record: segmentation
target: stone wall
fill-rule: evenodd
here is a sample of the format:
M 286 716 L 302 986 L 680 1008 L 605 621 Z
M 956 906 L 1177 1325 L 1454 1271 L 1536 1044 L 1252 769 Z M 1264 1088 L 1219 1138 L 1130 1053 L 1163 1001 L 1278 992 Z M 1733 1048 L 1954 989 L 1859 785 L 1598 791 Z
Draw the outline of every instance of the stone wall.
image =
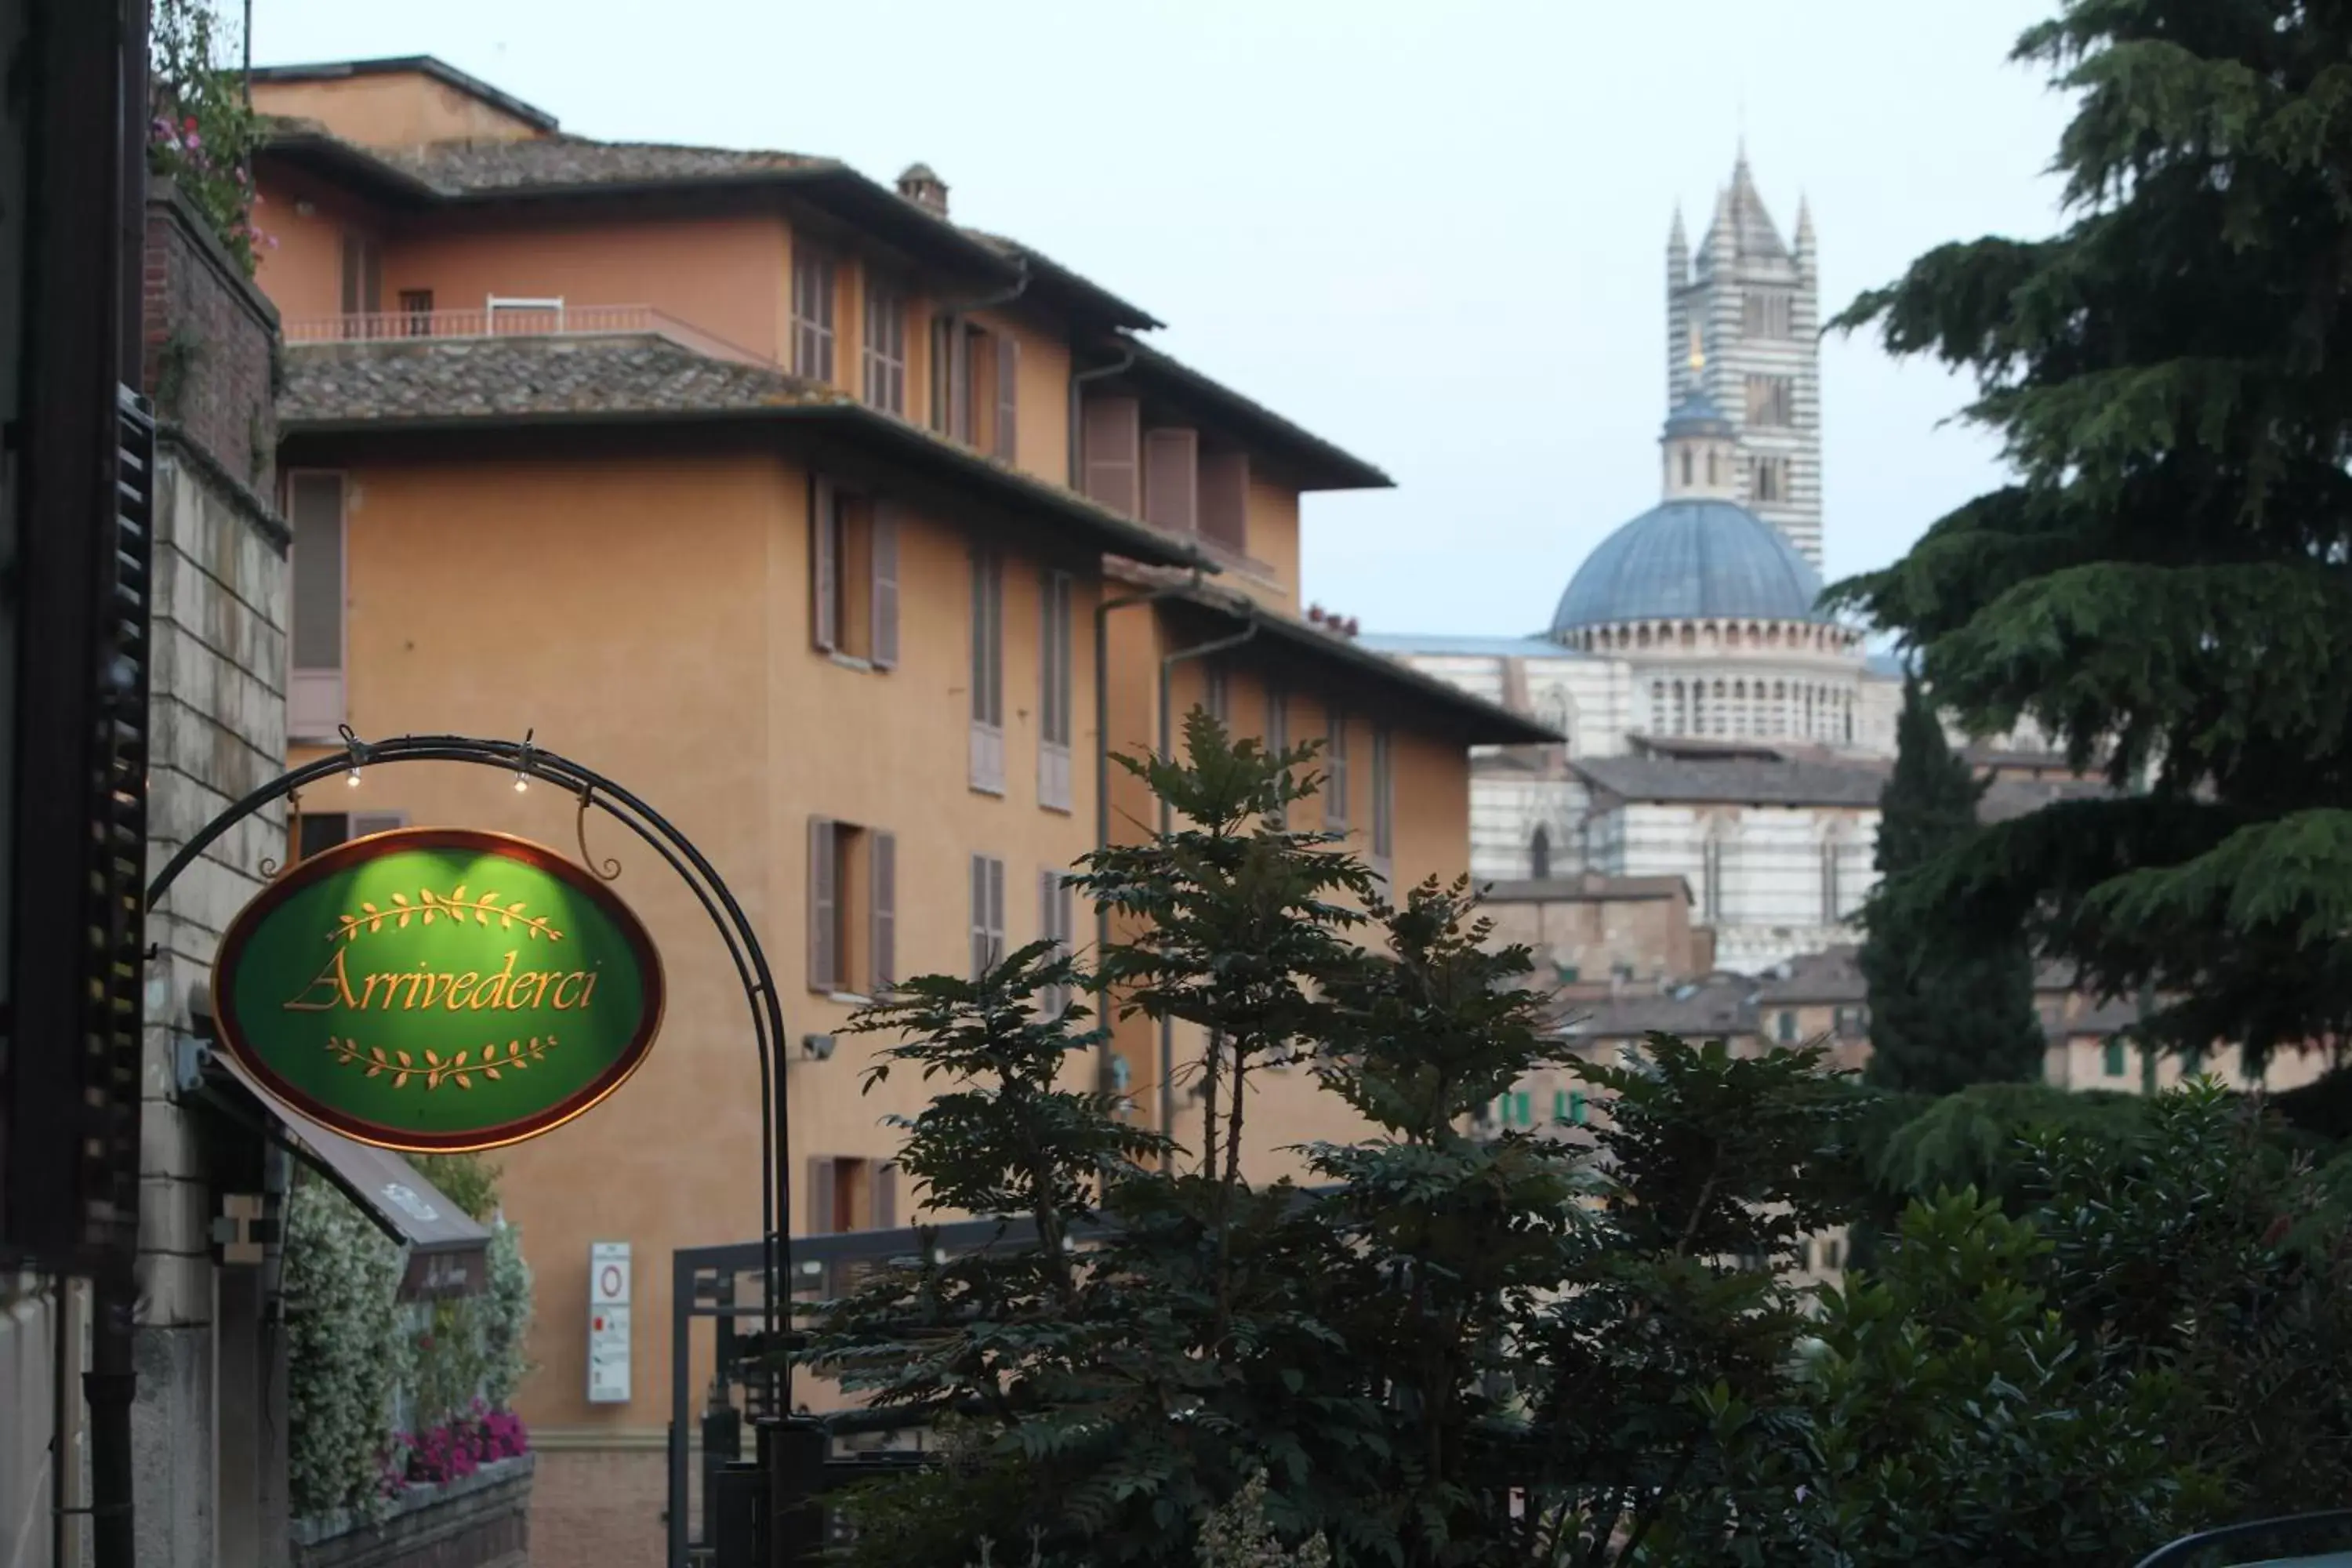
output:
M 536 1456 L 527 1454 L 483 1467 L 473 1476 L 438 1486 L 421 1486 L 401 1495 L 384 1518 L 369 1526 L 340 1516 L 326 1521 L 299 1521 L 292 1526 L 292 1568 L 525 1568 L 529 1562 L 530 1510 Z
M 205 986 L 221 930 L 259 887 L 259 862 L 285 858 L 283 815 L 276 806 L 232 829 L 182 875 L 148 920 L 156 955 L 148 965 L 134 1445 L 139 1559 L 143 1568 L 268 1567 L 285 1559 L 283 1336 L 265 1305 L 275 1288 L 275 1265 L 219 1267 L 211 1231 L 225 1195 L 261 1191 L 270 1163 L 216 1116 L 177 1098 L 177 1060 L 192 1026 L 189 998 Z M 146 272 L 149 392 L 159 404 L 148 860 L 151 876 L 227 804 L 276 774 L 283 765 L 289 532 L 265 500 L 276 434 L 268 397 L 275 316 L 205 227 L 168 188 L 150 203 Z

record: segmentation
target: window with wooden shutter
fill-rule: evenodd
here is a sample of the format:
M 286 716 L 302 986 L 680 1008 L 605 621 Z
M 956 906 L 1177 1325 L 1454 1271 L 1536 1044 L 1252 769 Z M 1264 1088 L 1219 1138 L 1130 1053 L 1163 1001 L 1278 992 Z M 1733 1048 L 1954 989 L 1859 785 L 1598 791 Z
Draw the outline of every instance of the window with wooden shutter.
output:
M 1071 809 L 1073 699 L 1072 694 L 1073 582 L 1069 574 L 1048 571 L 1042 575 L 1040 584 L 1040 702 L 1038 795 L 1040 806 L 1065 811 Z
M 792 269 L 793 330 L 793 374 L 805 379 L 830 384 L 835 376 L 835 265 L 831 258 L 817 247 L 795 237 Z
M 864 400 L 870 406 L 902 417 L 906 412 L 907 343 L 906 337 L 907 300 L 895 282 L 869 270 L 866 273 L 861 356 L 863 365 Z
M 1371 760 L 1371 832 L 1370 857 L 1374 868 L 1384 879 L 1390 876 L 1394 850 L 1394 766 L 1392 734 L 1384 725 L 1374 730 Z
M 1004 957 L 1004 864 L 1002 859 L 974 854 L 971 863 L 971 976 L 976 982 Z
M 1223 664 L 1212 661 L 1204 664 L 1202 671 L 1203 691 L 1202 706 L 1209 716 L 1223 725 L 1230 722 L 1229 677 Z
M 819 477 L 811 480 L 810 531 L 812 554 L 812 634 L 814 645 L 822 651 L 835 652 L 839 647 L 842 587 L 841 540 L 836 496 L 832 482 Z
M 1269 755 L 1277 758 L 1289 748 L 1287 698 L 1282 688 L 1269 677 L 1265 691 L 1266 706 L 1265 744 Z M 1270 824 L 1278 828 L 1286 826 L 1286 809 L 1278 804 L 1269 816 Z
M 1017 416 L 1020 343 L 1011 333 L 995 334 L 994 361 L 992 455 L 1010 463 L 1017 458 Z
M 288 724 L 289 740 L 333 740 L 347 717 L 345 679 L 346 542 L 345 478 L 340 473 L 297 470 L 289 477 L 289 508 L 294 536 L 292 548 Z
M 1200 459 L 1197 504 L 1198 531 L 1203 538 L 1239 555 L 1245 555 L 1248 548 L 1247 511 L 1250 467 L 1245 454 L 1238 452 L 1207 454 Z
M 346 231 L 341 237 L 341 299 L 345 337 L 373 337 L 379 335 L 382 323 L 376 319 L 382 311 L 381 250 L 374 237 Z
M 836 1205 L 837 1199 L 836 1162 L 832 1156 L 814 1156 L 807 1161 L 808 1192 L 806 1203 L 805 1234 L 826 1235 L 836 1233 Z
M 970 782 L 972 788 L 993 794 L 1003 794 L 1005 769 L 1003 697 L 1003 575 L 1001 556 L 987 546 L 975 544 L 971 554 L 971 722 Z
M 870 1201 L 870 1229 L 888 1230 L 898 1228 L 898 1166 L 896 1163 L 885 1162 L 875 1165 L 872 1173 Z
M 875 502 L 871 513 L 869 660 L 878 668 L 895 668 L 899 661 L 900 637 L 899 590 L 899 508 L 886 500 Z
M 814 816 L 809 820 L 807 847 L 809 989 L 829 993 L 841 991 L 839 899 L 840 884 L 835 824 L 830 819 Z
M 1073 900 L 1063 871 L 1050 868 L 1041 870 L 1038 879 L 1039 939 L 1055 944 L 1056 956 L 1066 955 L 1072 951 L 1073 932 L 1072 918 Z M 1068 1006 L 1072 995 L 1067 986 L 1054 986 L 1040 994 L 1039 1007 L 1042 1017 L 1057 1018 Z
M 1347 718 L 1343 710 L 1335 705 L 1327 710 L 1326 747 L 1324 756 L 1326 776 L 1322 795 L 1326 832 L 1346 832 L 1349 823 L 1349 763 Z
M 878 995 L 890 991 L 896 984 L 895 834 L 875 831 L 869 835 L 870 865 L 868 885 L 870 921 L 868 994 Z
M 1140 507 L 1140 406 L 1137 399 L 1097 395 L 1086 400 L 1082 426 L 1082 469 L 1085 493 L 1098 504 L 1127 516 L 1136 516 Z
M 960 439 L 961 424 L 959 411 L 964 354 L 962 351 L 963 332 L 961 322 L 952 316 L 937 316 L 931 321 L 929 373 L 930 393 L 929 426 L 937 433 Z
M 1148 430 L 1143 437 L 1144 521 L 1169 531 L 1190 533 L 1196 530 L 1198 520 L 1197 498 L 1199 473 L 1196 431 L 1173 427 Z

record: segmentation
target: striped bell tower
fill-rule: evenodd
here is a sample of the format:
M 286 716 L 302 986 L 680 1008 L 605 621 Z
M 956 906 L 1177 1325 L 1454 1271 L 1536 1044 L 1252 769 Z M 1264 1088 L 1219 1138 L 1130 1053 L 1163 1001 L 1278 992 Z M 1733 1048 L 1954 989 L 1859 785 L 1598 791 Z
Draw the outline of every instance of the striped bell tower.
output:
M 1718 194 L 1711 223 L 1694 253 L 1677 209 L 1667 244 L 1667 406 L 1679 408 L 1695 387 L 1706 393 L 1733 424 L 1738 451 L 1738 499 L 1756 514 L 1775 525 L 1818 571 L 1822 563 L 1822 478 L 1818 272 L 1815 237 L 1809 210 L 1801 199 L 1792 247 L 1783 242 L 1756 188 L 1742 144 L 1728 184 Z

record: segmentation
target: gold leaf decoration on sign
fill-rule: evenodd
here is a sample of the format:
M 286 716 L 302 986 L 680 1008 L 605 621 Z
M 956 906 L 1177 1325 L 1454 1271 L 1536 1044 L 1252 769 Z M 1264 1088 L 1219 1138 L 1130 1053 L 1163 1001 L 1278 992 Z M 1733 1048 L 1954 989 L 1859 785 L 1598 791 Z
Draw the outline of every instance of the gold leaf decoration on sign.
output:
M 375 1078 L 387 1071 L 394 1073 L 391 1088 L 404 1089 L 412 1078 L 421 1079 L 429 1092 L 447 1080 L 462 1089 L 471 1089 L 473 1074 L 479 1073 L 493 1080 L 502 1080 L 501 1068 L 521 1071 L 534 1061 L 542 1061 L 558 1041 L 551 1036 L 511 1040 L 502 1047 L 493 1041 L 476 1050 L 470 1047 L 445 1060 L 435 1050 L 425 1050 L 425 1067 L 415 1068 L 408 1052 L 395 1049 L 388 1062 L 383 1048 L 365 1047 L 356 1040 L 329 1037 L 326 1048 L 339 1065 L 361 1067 L 365 1078 Z
M 563 933 L 552 926 L 550 917 L 527 914 L 527 901 L 499 902 L 496 890 L 470 897 L 462 884 L 445 896 L 425 889 L 413 904 L 404 893 L 392 893 L 392 909 L 380 909 L 375 903 L 362 901 L 359 913 L 340 915 L 335 927 L 327 933 L 327 941 L 352 941 L 361 934 L 378 932 L 388 920 L 398 929 L 406 927 L 413 918 L 421 916 L 423 925 L 430 925 L 437 916 L 461 924 L 470 916 L 476 924 L 488 928 L 495 921 L 500 930 L 521 931 L 531 940 L 562 941 Z

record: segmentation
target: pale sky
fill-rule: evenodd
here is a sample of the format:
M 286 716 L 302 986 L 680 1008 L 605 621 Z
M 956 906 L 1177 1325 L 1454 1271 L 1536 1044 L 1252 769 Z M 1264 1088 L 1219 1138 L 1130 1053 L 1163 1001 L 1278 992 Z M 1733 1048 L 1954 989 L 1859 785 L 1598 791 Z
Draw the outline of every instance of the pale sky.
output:
M 2055 184 L 2044 174 L 2068 104 L 2006 53 L 2055 0 L 1011 0 L 989 6 L 935 0 L 675 0 L 625 5 L 607 0 L 253 0 L 257 64 L 431 53 L 553 114 L 578 134 L 830 153 L 886 182 L 919 159 L 949 181 L 955 218 L 1017 237 L 1172 323 L 1157 340 L 1166 350 L 1387 469 L 1397 490 L 1309 498 L 1305 595 L 1380 631 L 1520 633 L 1539 629 L 1577 563 L 1612 530 L 1657 500 L 1655 438 L 1664 413 L 1664 239 L 1677 200 L 1696 240 L 1744 131 L 1755 178 L 1785 237 L 1805 194 L 1819 229 L 1825 316 L 1937 243 L 1993 233 L 2039 237 L 2055 226 Z M 1831 337 L 1823 348 L 1827 568 L 1831 578 L 1892 561 L 1937 517 L 1998 479 L 1996 454 L 1982 436 L 1942 422 L 1969 390 L 1928 363 L 1897 367 L 1870 341 Z

